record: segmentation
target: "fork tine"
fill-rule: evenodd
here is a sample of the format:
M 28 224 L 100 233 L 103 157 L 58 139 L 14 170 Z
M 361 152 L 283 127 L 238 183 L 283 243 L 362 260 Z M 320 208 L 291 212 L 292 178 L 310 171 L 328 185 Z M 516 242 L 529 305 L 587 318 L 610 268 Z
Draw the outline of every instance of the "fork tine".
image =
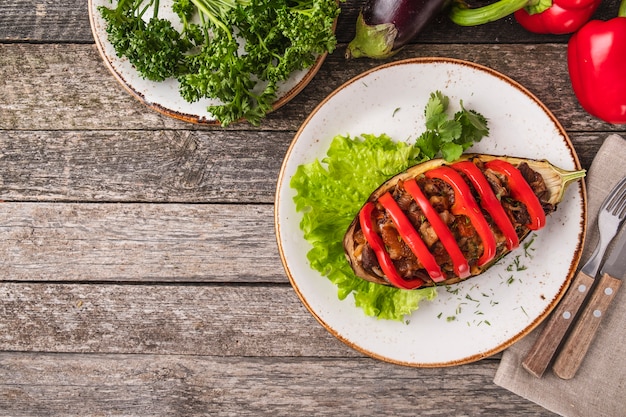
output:
M 626 177 L 624 177 L 612 192 L 610 197 L 605 200 L 603 209 L 610 211 L 616 214 L 615 208 L 626 200 Z
M 626 219 L 626 200 L 625 203 L 624 201 L 619 209 L 618 218 L 621 220 L 619 221 L 624 220 L 625 217 Z
M 623 220 L 626 216 L 626 192 L 624 192 L 620 201 L 616 203 L 619 205 L 615 208 L 614 213 L 618 216 L 620 220 Z

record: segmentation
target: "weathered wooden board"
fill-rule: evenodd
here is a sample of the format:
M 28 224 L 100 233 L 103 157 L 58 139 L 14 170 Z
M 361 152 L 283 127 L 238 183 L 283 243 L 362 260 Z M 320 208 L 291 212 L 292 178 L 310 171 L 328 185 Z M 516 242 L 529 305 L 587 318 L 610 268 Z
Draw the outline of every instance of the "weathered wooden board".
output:
M 104 285 L 45 283 L 0 283 L 0 351 L 99 353 L 139 353 L 224 356 L 296 356 L 329 357 L 336 356 L 359 357 L 363 356 L 338 340 L 323 328 L 305 308 L 289 285 Z
M 87 0 L 58 0 L 53 2 L 41 0 L 17 0 L 0 3 L 0 41 L 14 41 L 27 42 L 31 41 L 84 43 L 94 41 L 89 24 Z M 442 14 L 419 35 L 415 42 L 434 43 L 462 43 L 466 42 L 481 43 L 523 43 L 566 42 L 568 35 L 557 36 L 531 33 L 525 30 L 511 17 L 487 24 L 474 27 L 460 28 L 450 21 L 446 15 Z M 340 2 L 341 10 L 337 25 L 337 36 L 340 43 L 350 42 L 354 35 L 356 18 L 362 3 L 358 2 Z M 607 19 L 616 15 L 619 0 L 605 0 L 594 16 L 599 19 Z M 490 2 L 482 0 L 477 0 L 471 3 L 476 6 Z
M 178 202 L 197 203 L 219 202 L 256 203 L 272 204 L 282 159 L 293 137 L 293 132 L 283 131 L 274 132 L 264 131 L 245 136 L 233 131 L 183 130 L 67 131 L 0 131 L 0 199 L 6 201 Z
M 553 416 L 548 411 L 492 384 L 498 362 L 486 360 L 476 364 L 444 369 L 414 369 L 391 365 L 366 358 L 239 358 L 196 356 L 24 354 L 2 353 L 0 359 L 0 407 L 2 414 L 17 417 L 39 415 L 72 416 L 76 415 L 141 416 L 257 416 L 262 415 L 295 416 L 381 415 L 405 416 L 426 415 L 435 417 L 464 416 Z
M 361 2 L 343 2 L 337 28 L 338 46 L 309 86 L 291 102 L 269 116 L 258 128 L 242 122 L 225 128 L 184 123 L 150 110 L 121 87 L 105 66 L 93 42 L 85 0 L 1 0 L 0 5 L 0 201 L 0 358 L 0 416 L 174 416 L 307 415 L 554 416 L 544 409 L 492 384 L 500 355 L 470 365 L 437 369 L 413 369 L 370 359 L 336 339 L 311 316 L 289 284 L 277 252 L 273 221 L 274 192 L 279 169 L 291 139 L 306 117 L 328 94 L 357 74 L 384 63 L 405 58 L 437 56 L 464 59 L 496 69 L 525 86 L 550 108 L 571 136 L 584 167 L 588 167 L 608 132 L 626 133 L 623 127 L 607 125 L 583 112 L 573 94 L 566 69 L 567 36 L 530 35 L 511 18 L 474 28 L 459 28 L 443 16 L 427 28 L 414 43 L 389 60 L 346 60 L 342 54 L 354 34 L 354 24 Z M 618 0 L 604 0 L 595 17 L 608 18 L 616 14 Z
M 107 70 L 93 45 L 60 44 L 48 45 L 18 44 L 0 44 L 0 129 L 21 130 L 45 130 L 178 129 L 190 128 L 195 125 L 178 121 L 149 109 L 128 94 Z M 558 44 L 524 45 L 516 44 L 495 45 L 473 48 L 461 44 L 449 45 L 430 45 L 413 45 L 397 54 L 394 59 L 435 56 L 463 59 L 490 67 L 507 75 L 523 85 L 542 100 L 568 130 L 578 131 L 599 130 L 620 130 L 590 116 L 580 108 L 571 89 L 566 67 L 566 45 Z M 260 126 L 261 130 L 296 130 L 308 115 L 327 95 L 354 76 L 381 63 L 373 60 L 346 61 L 340 53 L 334 53 L 327 58 L 320 71 L 303 93 L 267 117 Z M 229 129 L 243 130 L 252 128 L 246 123 L 233 124 Z M 545 66 L 546 61 L 553 63 L 549 68 Z M 221 130 L 220 126 L 207 129 Z
M 145 204 L 19 203 L 1 203 L 0 208 L 0 229 L 2 280 L 16 281 L 169 282 L 287 282 L 278 254 L 273 223 L 273 207 L 268 205 Z
M 201 130 L 153 130 L 77 131 L 73 130 L 35 131 L 0 131 L 0 201 L 68 202 L 102 202 L 223 203 L 273 204 L 277 180 L 282 160 L 295 132 L 285 131 L 261 131 L 252 135 L 243 135 L 235 130 L 213 131 Z M 570 135 L 578 151 L 583 166 L 588 168 L 597 150 L 606 136 L 602 133 L 574 133 Z

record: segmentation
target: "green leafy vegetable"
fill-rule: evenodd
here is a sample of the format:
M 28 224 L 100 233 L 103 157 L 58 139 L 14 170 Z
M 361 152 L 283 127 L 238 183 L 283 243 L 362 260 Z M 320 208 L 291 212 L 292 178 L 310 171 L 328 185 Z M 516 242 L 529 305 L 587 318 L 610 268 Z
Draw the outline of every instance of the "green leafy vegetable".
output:
M 414 290 L 403 290 L 363 280 L 355 276 L 345 257 L 343 243 L 345 231 L 373 190 L 386 180 L 411 166 L 429 159 L 443 151 L 444 145 L 452 142 L 466 150 L 479 135 L 477 126 L 481 126 L 481 132 L 488 132 L 485 119 L 479 114 L 463 109 L 459 120 L 449 121 L 443 117 L 448 105 L 448 98 L 437 92 L 432 95 L 426 107 L 427 129 L 438 136 L 429 142 L 427 151 L 420 146 L 412 146 L 404 142 L 396 142 L 385 134 L 379 136 L 364 134 L 359 137 L 335 136 L 324 159 L 299 166 L 289 185 L 298 192 L 294 199 L 296 210 L 303 214 L 300 226 L 305 238 L 313 247 L 307 254 L 311 267 L 330 279 L 337 287 L 339 300 L 353 294 L 356 306 L 361 308 L 368 315 L 384 319 L 401 320 L 417 308 L 421 300 L 432 300 L 436 295 L 436 287 L 430 287 Z M 440 137 L 453 137 L 452 141 L 445 140 Z M 480 123 L 468 120 L 475 117 Z
M 172 10 L 178 15 L 182 28 L 179 32 L 169 20 L 159 17 L 159 0 L 119 0 L 114 8 L 100 7 L 100 12 L 107 25 L 107 35 L 118 56 L 127 58 L 142 76 L 152 81 L 162 81 L 169 78 L 177 78 L 180 84 L 180 94 L 189 103 L 205 98 L 216 99 L 221 103 L 207 108 L 224 126 L 243 118 L 256 125 L 271 109 L 276 100 L 278 85 L 289 78 L 293 72 L 311 67 L 320 55 L 334 50 L 336 43 L 334 32 L 334 22 L 340 11 L 337 0 L 172 0 Z
M 184 68 L 184 55 L 193 45 L 192 41 L 178 32 L 168 20 L 158 19 L 158 0 L 146 0 L 144 5 L 141 1 L 120 0 L 115 10 L 104 7 L 99 8 L 101 14 L 107 23 L 108 38 L 115 50 L 117 55 L 126 57 L 133 66 L 146 78 L 153 81 L 162 81 L 168 78 L 177 76 Z M 150 17 L 146 15 L 149 7 L 153 7 L 154 11 Z
M 387 136 L 362 135 L 362 137 L 336 136 L 332 142 L 325 159 L 299 166 L 289 185 L 299 192 L 294 199 L 297 210 L 304 212 L 300 226 L 306 239 L 314 246 L 307 255 L 312 268 L 326 276 L 338 287 L 338 297 L 343 300 L 352 292 L 356 303 L 368 315 L 386 319 L 399 320 L 417 308 L 420 300 L 433 298 L 436 294 L 434 287 L 409 291 L 372 283 L 356 277 L 345 258 L 342 242 L 344 234 L 353 218 L 369 195 L 378 185 L 397 173 L 420 161 L 418 157 L 419 150 L 402 142 L 395 142 Z
M 464 151 L 489 133 L 486 119 L 480 114 L 472 110 L 466 110 L 463 106 L 463 101 L 459 102 L 461 109 L 450 118 L 447 112 L 449 105 L 449 99 L 440 92 L 441 91 L 432 92 L 425 108 L 426 129 L 416 141 L 415 146 L 420 149 L 425 156 L 432 159 L 440 155 L 449 162 L 459 158 Z

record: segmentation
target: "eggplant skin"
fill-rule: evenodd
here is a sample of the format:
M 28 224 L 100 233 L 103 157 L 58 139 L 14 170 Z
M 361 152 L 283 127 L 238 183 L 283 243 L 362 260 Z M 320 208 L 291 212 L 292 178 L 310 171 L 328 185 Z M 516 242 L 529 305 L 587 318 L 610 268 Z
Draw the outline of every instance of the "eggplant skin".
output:
M 400 49 L 412 40 L 444 10 L 450 5 L 451 0 L 366 0 L 357 19 L 355 37 L 349 44 L 345 54 L 346 58 L 353 58 L 366 57 L 380 59 L 391 57 Z
M 546 215 L 555 210 L 558 203 L 562 200 L 565 189 L 569 184 L 580 178 L 584 177 L 586 171 L 566 171 L 553 165 L 545 160 L 537 160 L 481 154 L 466 154 L 456 161 L 470 160 L 478 164 L 482 164 L 491 160 L 498 159 L 506 161 L 517 167 L 531 168 L 529 172 L 539 174 L 534 176 L 544 185 L 543 193 L 539 196 Z M 382 272 L 379 267 L 371 268 L 373 253 L 370 248 L 368 256 L 363 244 L 363 239 L 358 214 L 348 228 L 344 236 L 343 244 L 346 257 L 356 276 L 368 281 L 385 285 L 391 285 Z M 442 159 L 433 159 L 409 168 L 405 171 L 394 176 L 381 185 L 372 193 L 364 204 L 371 202 L 376 203 L 380 197 L 388 191 L 393 192 L 399 184 L 413 178 L 423 178 L 425 173 L 440 166 L 450 164 Z M 482 273 L 510 252 L 501 238 L 498 242 L 495 257 L 489 262 L 481 267 L 477 266 L 475 261 L 466 258 L 470 264 L 470 276 L 463 279 L 469 279 Z M 422 279 L 426 286 L 455 284 L 463 280 L 452 272 L 450 268 L 446 268 L 445 280 L 434 283 L 423 269 L 413 276 Z M 529 235 L 530 230 L 522 224 L 516 224 L 517 235 L 520 242 Z M 491 223 L 492 230 L 497 233 L 497 227 Z M 364 263 L 371 264 L 365 268 Z M 441 264 L 443 273 L 444 268 Z

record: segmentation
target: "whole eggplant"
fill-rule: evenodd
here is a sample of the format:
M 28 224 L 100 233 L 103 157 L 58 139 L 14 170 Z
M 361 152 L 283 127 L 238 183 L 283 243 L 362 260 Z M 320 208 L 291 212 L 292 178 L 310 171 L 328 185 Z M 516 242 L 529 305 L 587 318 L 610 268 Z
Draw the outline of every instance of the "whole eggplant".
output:
M 450 0 L 366 0 L 357 18 L 355 38 L 348 45 L 345 56 L 349 58 L 367 57 L 380 59 L 390 57 L 414 38 L 436 17 L 450 5 Z

